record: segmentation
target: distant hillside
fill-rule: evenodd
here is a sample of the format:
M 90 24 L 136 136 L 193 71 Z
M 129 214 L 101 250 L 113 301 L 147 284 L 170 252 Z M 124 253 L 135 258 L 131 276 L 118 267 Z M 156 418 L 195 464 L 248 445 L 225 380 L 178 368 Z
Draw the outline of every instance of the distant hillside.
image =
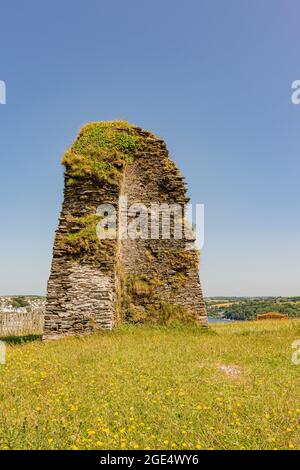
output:
M 255 319 L 258 314 L 266 313 L 270 311 L 286 314 L 291 318 L 300 318 L 300 297 L 254 297 L 256 298 L 248 297 L 243 298 L 241 297 L 214 297 L 206 299 L 206 305 L 209 316 L 222 317 L 234 320 L 250 320 Z

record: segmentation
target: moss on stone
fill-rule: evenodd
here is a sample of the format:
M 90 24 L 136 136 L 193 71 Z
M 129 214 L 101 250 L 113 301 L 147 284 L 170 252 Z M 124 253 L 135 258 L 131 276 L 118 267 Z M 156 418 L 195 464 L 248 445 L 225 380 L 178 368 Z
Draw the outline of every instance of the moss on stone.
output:
M 97 236 L 97 225 L 102 218 L 96 214 L 88 214 L 90 215 L 78 217 L 67 216 L 66 221 L 69 227 L 69 232 L 60 235 L 60 247 L 75 261 L 87 261 L 91 264 L 96 264 L 100 261 L 108 261 L 113 258 L 114 249 L 115 249 L 113 240 L 99 240 Z
M 159 324 L 165 325 L 176 324 L 197 324 L 199 320 L 196 312 L 186 308 L 181 305 L 176 304 L 172 303 L 161 302 L 158 309 L 152 313 L 151 317 Z
M 198 260 L 199 254 L 199 250 L 187 250 L 183 248 L 180 249 L 170 250 L 168 255 L 169 257 L 170 264 L 174 270 L 174 271 L 183 273 L 187 274 L 190 268 L 197 268 L 199 263 Z
M 155 305 L 151 304 L 143 306 L 130 303 L 127 310 L 127 321 L 133 323 L 140 323 L 161 325 L 182 324 L 199 324 L 199 318 L 197 312 L 191 310 L 186 308 L 181 305 L 172 303 L 160 302 Z
M 76 180 L 87 177 L 91 177 L 100 181 L 106 181 L 111 184 L 118 184 L 125 166 L 132 163 L 134 158 L 134 153 L 140 144 L 141 138 L 136 134 L 134 126 L 125 121 L 110 121 L 106 122 L 100 122 L 90 123 L 82 127 L 76 140 L 71 147 L 66 152 L 62 160 L 62 164 L 66 167 L 68 177 L 67 184 L 71 185 L 76 183 Z
M 78 137 L 72 147 L 73 150 L 84 155 L 90 155 L 90 153 L 101 151 L 103 149 L 122 152 L 127 152 L 134 149 L 139 140 L 138 136 L 134 134 L 134 127 L 125 121 L 111 121 L 109 122 L 105 122 L 91 123 L 84 126 L 81 130 Z
M 153 290 L 156 285 L 156 284 L 153 279 L 148 278 L 146 275 L 135 275 L 137 274 L 129 276 L 127 284 L 128 284 L 128 292 L 131 294 L 138 296 L 146 296 L 150 294 Z

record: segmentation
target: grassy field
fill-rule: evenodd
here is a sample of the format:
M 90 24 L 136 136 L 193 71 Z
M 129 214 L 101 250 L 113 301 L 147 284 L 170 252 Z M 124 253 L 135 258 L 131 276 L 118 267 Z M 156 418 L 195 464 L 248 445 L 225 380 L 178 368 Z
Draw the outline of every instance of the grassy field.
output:
M 300 449 L 300 367 L 291 363 L 292 342 L 300 337 L 300 321 L 266 322 L 215 325 L 207 331 L 192 327 L 123 327 L 112 332 L 101 332 L 85 338 L 69 338 L 56 342 L 42 343 L 38 341 L 8 345 L 6 366 L 0 366 L 0 449 L 249 449 Z

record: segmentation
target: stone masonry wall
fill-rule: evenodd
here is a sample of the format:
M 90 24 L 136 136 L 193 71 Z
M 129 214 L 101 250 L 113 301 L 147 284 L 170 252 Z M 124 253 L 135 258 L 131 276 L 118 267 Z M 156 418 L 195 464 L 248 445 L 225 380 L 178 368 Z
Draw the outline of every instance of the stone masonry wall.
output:
M 133 203 L 144 203 L 148 208 L 151 203 L 177 203 L 183 207 L 188 201 L 183 178 L 170 158 L 164 141 L 150 133 L 128 123 L 113 122 L 89 124 L 83 128 L 64 162 L 66 167 L 64 201 L 54 244 L 52 265 L 48 286 L 44 333 L 44 339 L 54 339 L 62 336 L 89 333 L 97 329 L 110 329 L 120 321 L 145 322 L 150 321 L 165 322 L 173 316 L 182 321 L 194 321 L 207 326 L 207 317 L 199 277 L 199 254 L 190 239 L 160 239 L 146 239 L 98 240 L 96 236 L 96 210 L 99 205 L 106 203 L 112 204 L 118 209 L 119 195 L 127 196 L 128 207 Z

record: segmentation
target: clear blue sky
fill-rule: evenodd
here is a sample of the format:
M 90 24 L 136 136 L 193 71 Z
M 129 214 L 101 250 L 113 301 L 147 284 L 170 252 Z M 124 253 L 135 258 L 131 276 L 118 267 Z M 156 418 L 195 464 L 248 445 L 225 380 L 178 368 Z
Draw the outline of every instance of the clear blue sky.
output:
M 0 107 L 0 147 L 1 237 L 0 294 L 45 293 L 50 268 L 52 245 L 62 200 L 63 183 L 60 157 L 75 137 L 80 126 L 88 121 L 124 118 L 151 130 L 165 138 L 174 159 L 186 177 L 193 203 L 202 202 L 206 208 L 206 242 L 202 254 L 201 274 L 205 295 L 299 295 L 300 263 L 299 175 L 300 171 L 300 107 L 291 103 L 291 82 L 300 78 L 299 55 L 299 25 L 300 5 L 298 0 L 186 0 L 128 0 L 124 1 L 82 0 L 23 1 L 2 0 L 0 8 L 0 80 L 5 80 L 7 87 L 7 104 Z

